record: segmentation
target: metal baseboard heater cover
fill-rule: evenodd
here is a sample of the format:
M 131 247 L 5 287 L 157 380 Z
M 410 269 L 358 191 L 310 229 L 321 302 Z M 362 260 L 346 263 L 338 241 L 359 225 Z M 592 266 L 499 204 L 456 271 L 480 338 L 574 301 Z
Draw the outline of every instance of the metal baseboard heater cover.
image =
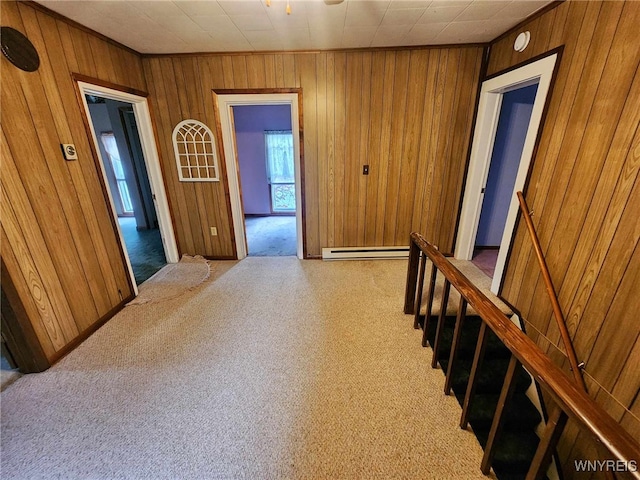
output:
M 353 260 L 376 259 L 406 259 L 409 255 L 409 246 L 389 246 L 385 247 L 344 247 L 322 248 L 322 256 L 323 260 Z

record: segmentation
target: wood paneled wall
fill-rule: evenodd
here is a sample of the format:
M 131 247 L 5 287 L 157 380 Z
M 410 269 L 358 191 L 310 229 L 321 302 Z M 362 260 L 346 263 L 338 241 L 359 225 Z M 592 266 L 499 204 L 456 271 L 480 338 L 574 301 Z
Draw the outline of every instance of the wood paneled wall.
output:
M 640 41 L 637 30 L 640 20 L 640 2 L 581 2 L 565 2 L 519 29 L 531 31 L 531 44 L 523 53 L 515 52 L 512 47 L 517 31 L 491 46 L 488 74 L 498 72 L 561 45 L 565 46 L 548 113 L 525 196 L 534 213 L 533 220 L 540 238 L 579 359 L 586 362 L 586 377 L 590 392 L 633 435 L 640 438 L 640 323 L 636 317 L 640 307 L 640 225 L 638 214 L 640 210 L 640 88 Z M 530 336 L 563 365 L 566 359 L 560 352 L 560 337 L 524 224 L 520 222 L 508 266 L 503 296 L 521 310 Z M 565 468 L 567 475 L 574 475 L 572 458 L 594 458 L 592 446 L 581 438 L 576 443 L 577 429 L 570 425 L 561 443 L 560 452 L 567 462 Z
M 73 72 L 142 90 L 146 87 L 141 61 L 138 55 L 77 28 L 27 4 L 1 1 L 2 24 L 19 30 L 31 40 L 40 55 L 40 68 L 33 73 L 22 72 L 2 57 L 2 174 L 1 178 L 2 262 L 27 316 L 21 320 L 30 322 L 48 361 L 56 359 L 65 348 L 80 338 L 132 294 L 131 289 L 100 181 L 71 76 Z M 60 148 L 60 143 L 75 143 L 79 158 L 76 162 L 64 162 Z
M 479 47 L 367 51 L 266 54 L 204 55 L 144 57 L 143 63 L 155 114 L 171 204 L 176 218 L 176 229 L 181 252 L 219 257 L 232 255 L 231 223 L 226 202 L 226 183 L 190 184 L 178 182 L 170 136 L 175 125 L 182 120 L 193 117 L 214 128 L 216 120 L 212 99 L 212 89 L 245 89 L 302 88 L 303 98 L 307 250 L 310 256 L 320 256 L 322 247 L 406 245 L 411 231 L 421 231 L 446 251 L 451 251 L 466 160 L 483 49 Z M 218 226 L 219 237 L 209 237 L 209 226 Z M 361 175 L 364 164 L 370 165 L 370 175 Z

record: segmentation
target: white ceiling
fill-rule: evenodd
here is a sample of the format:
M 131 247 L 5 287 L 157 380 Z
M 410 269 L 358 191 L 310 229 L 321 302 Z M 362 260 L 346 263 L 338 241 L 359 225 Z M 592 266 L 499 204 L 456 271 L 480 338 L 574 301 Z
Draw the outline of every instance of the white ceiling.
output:
M 266 0 L 236 0 L 230 1 L 196 0 L 155 1 L 99 0 L 84 1 L 52 0 L 37 0 L 40 4 L 113 39 L 141 53 L 176 53 L 201 52 L 305 50 L 470 43 L 487 42 L 497 37 L 551 1 L 546 0 L 346 0 L 342 3 L 329 5 L 322 0 L 290 0 L 291 15 L 285 14 L 287 0 L 271 0 L 271 7 L 266 7 Z

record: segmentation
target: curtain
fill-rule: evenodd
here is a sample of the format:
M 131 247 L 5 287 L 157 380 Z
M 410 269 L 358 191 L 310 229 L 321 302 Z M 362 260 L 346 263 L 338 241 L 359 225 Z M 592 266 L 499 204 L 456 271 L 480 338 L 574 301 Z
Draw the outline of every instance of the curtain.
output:
M 265 131 L 265 143 L 266 149 L 267 167 L 269 183 L 273 184 L 284 183 L 295 183 L 294 174 L 293 143 L 292 131 Z
M 114 134 L 111 132 L 103 132 L 100 137 L 106 152 L 115 177 L 118 189 L 118 194 L 124 213 L 133 214 L 133 208 L 122 162 L 119 156 L 119 152 Z
M 293 143 L 293 137 L 291 131 L 265 131 L 265 145 L 267 164 L 268 181 L 270 185 L 271 195 L 271 206 L 272 212 L 294 212 L 296 207 L 295 196 L 294 158 Z

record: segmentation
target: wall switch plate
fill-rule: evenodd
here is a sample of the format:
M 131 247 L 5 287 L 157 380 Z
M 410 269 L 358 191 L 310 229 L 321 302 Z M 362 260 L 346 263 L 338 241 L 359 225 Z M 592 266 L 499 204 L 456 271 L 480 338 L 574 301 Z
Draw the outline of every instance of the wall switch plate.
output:
M 369 165 L 363 165 L 363 175 L 368 175 L 369 173 Z
M 210 227 L 210 231 L 212 236 L 216 236 L 218 235 L 217 230 L 217 228 L 215 227 Z
M 78 159 L 77 152 L 74 144 L 61 144 L 61 146 L 65 160 L 69 161 Z

